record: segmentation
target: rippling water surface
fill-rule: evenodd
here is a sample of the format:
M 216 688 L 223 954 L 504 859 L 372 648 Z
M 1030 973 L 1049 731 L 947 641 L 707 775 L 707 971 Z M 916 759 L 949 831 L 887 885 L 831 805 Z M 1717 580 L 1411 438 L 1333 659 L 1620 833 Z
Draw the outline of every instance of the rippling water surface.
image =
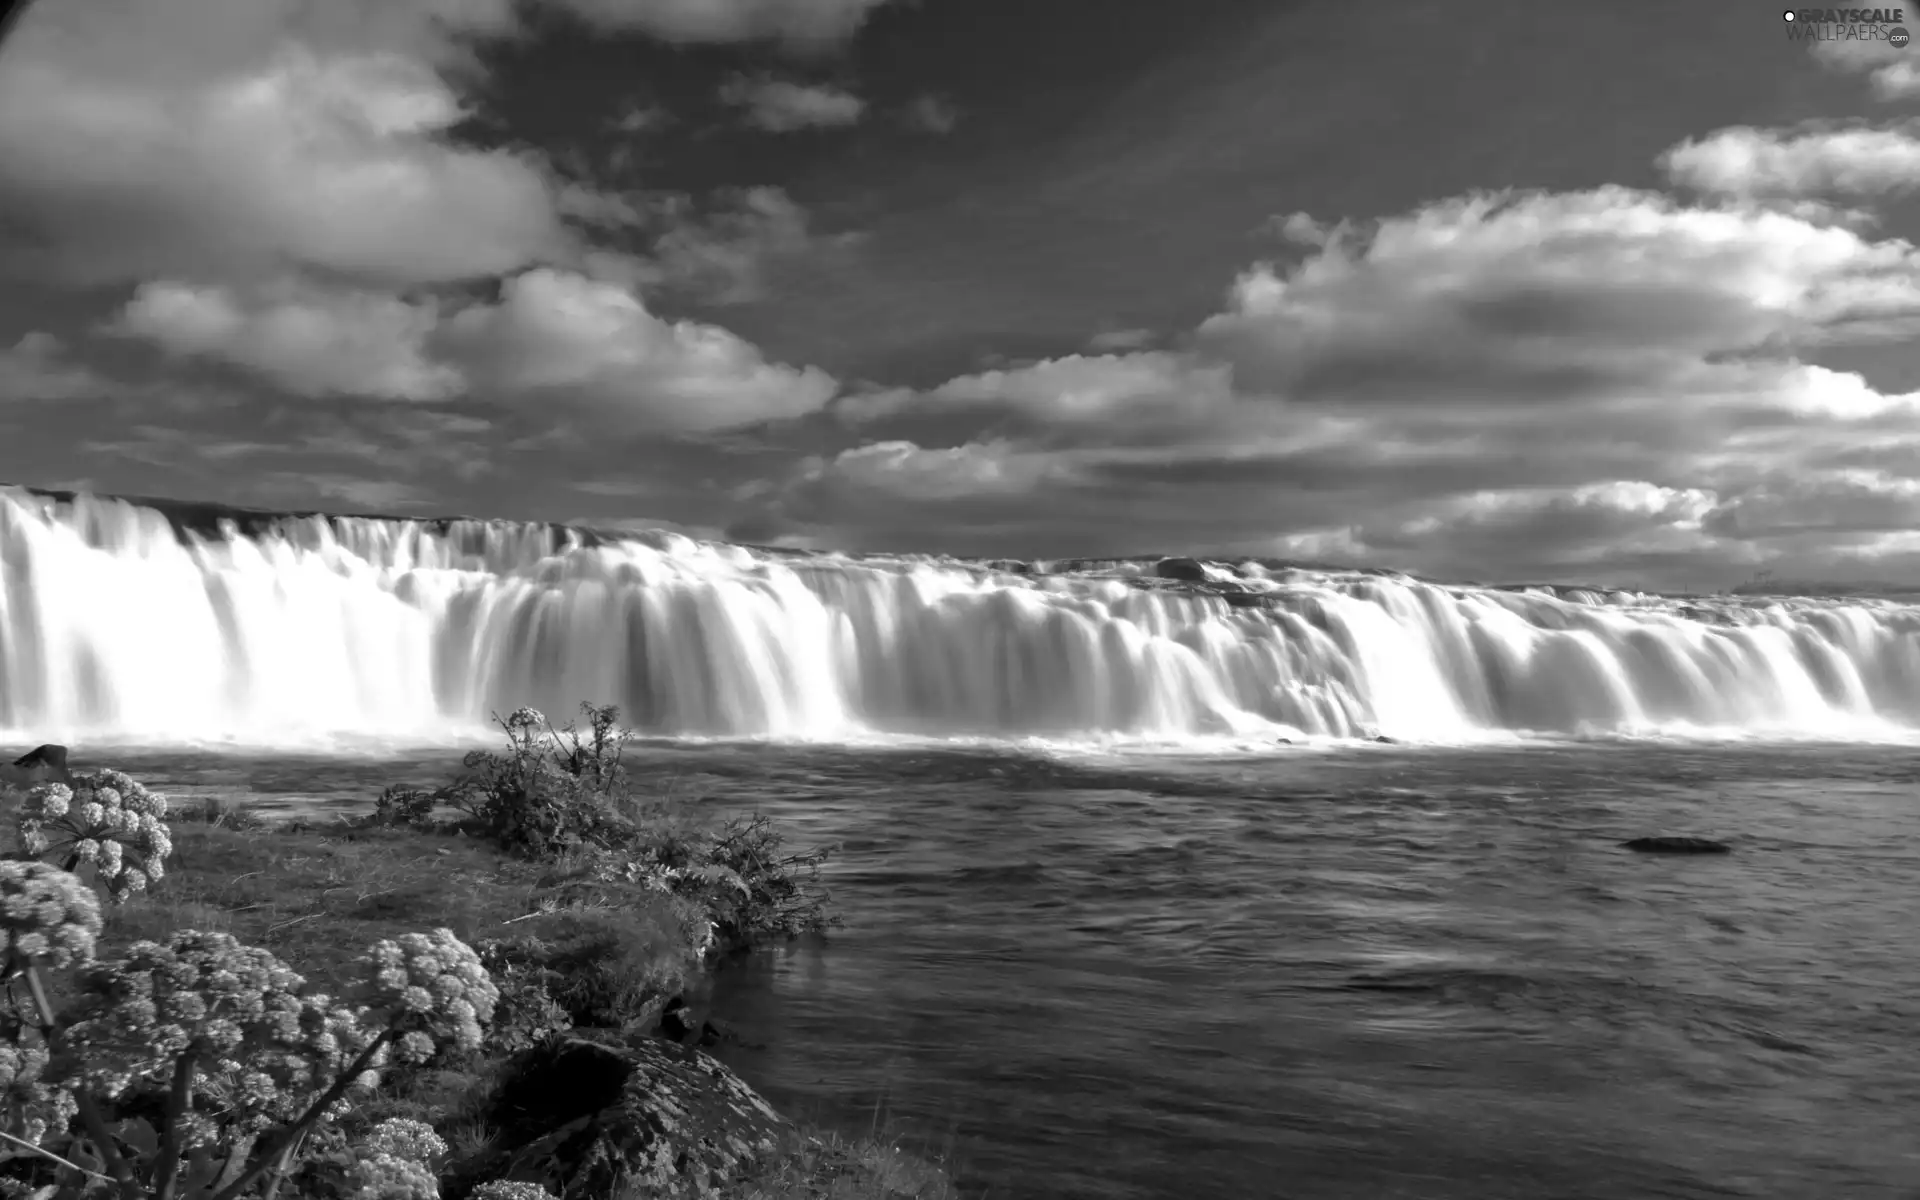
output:
M 1874 1197 L 1920 1197 L 1920 752 L 1893 747 L 1609 744 L 1439 750 L 1384 746 L 1257 756 L 1024 754 L 979 748 L 864 749 L 650 743 L 636 758 L 663 781 L 773 813 L 799 839 L 845 845 L 827 874 L 847 923 L 827 945 L 799 948 L 722 978 L 714 1004 L 764 1048 L 723 1053 L 789 1111 L 864 1126 L 876 1104 L 935 1145 L 956 1136 L 970 1183 L 996 1197 Z M 439 779 L 453 761 L 445 752 L 392 761 L 123 753 L 113 760 L 179 791 L 251 792 L 301 808 L 363 807 L 385 782 Z M 1615 843 L 1656 831 L 1724 837 L 1736 852 L 1712 859 L 1637 856 Z

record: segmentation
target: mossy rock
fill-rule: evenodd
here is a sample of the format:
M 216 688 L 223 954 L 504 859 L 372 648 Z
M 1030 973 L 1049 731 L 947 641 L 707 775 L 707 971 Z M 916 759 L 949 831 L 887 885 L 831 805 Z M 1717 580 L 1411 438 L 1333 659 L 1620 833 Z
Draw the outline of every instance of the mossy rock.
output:
M 556 1038 L 522 1057 L 494 1096 L 492 1123 L 501 1131 L 496 1150 L 457 1170 L 447 1192 L 451 1200 L 460 1200 L 482 1181 L 504 1179 L 539 1183 L 566 1200 L 617 1194 L 621 1189 L 642 1186 L 659 1195 L 703 1195 L 752 1173 L 792 1132 L 794 1127 L 725 1065 L 697 1049 L 646 1036 L 610 1034 L 599 1038 L 576 1036 Z

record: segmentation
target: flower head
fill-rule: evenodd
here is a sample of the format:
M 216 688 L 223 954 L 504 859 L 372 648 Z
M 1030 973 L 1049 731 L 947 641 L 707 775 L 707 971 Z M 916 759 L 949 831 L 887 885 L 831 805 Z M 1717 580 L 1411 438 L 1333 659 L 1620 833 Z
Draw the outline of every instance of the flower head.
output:
M 151 792 L 125 773 L 108 769 L 80 779 L 71 787 L 57 783 L 42 784 L 30 790 L 18 813 L 22 847 L 35 858 L 52 858 L 71 868 L 90 863 L 117 904 L 163 876 L 163 863 L 172 850 L 171 834 L 163 819 L 168 809 L 165 797 Z
M 369 1005 L 385 1011 L 393 1027 L 409 1034 L 416 1033 L 469 1050 L 480 1046 L 482 1025 L 491 1020 L 500 993 L 476 953 L 445 927 L 428 934 L 406 934 L 397 939 L 378 942 L 362 960 L 364 990 Z M 422 1044 L 415 1038 L 405 1048 L 409 1054 L 416 1053 Z
M 482 1184 L 471 1193 L 471 1200 L 559 1200 L 551 1192 L 539 1184 L 521 1181 L 497 1180 Z
M 38 861 L 0 861 L 0 933 L 4 934 L 5 971 L 10 972 L 24 968 L 35 958 L 57 969 L 92 960 L 102 923 L 98 902 L 92 891 L 71 873 Z
M 78 1108 L 71 1090 L 45 1079 L 49 1060 L 48 1052 L 43 1048 L 31 1048 L 0 1044 L 0 1115 L 4 1116 L 6 1127 L 36 1146 L 51 1133 L 63 1133 Z
M 428 1164 L 448 1151 L 447 1143 L 427 1123 L 403 1118 L 392 1118 L 381 1122 L 370 1131 L 362 1145 L 370 1155 L 386 1155 Z
M 197 1093 L 218 1108 L 226 1125 L 250 1133 L 295 1118 L 372 1043 L 378 1032 L 364 1027 L 356 1013 L 336 1005 L 325 995 L 300 995 L 304 979 L 265 949 L 245 946 L 228 934 L 182 930 L 165 943 L 137 942 L 121 960 L 94 967 L 83 976 L 82 1013 L 67 1029 L 64 1043 L 75 1050 L 73 1071 L 102 1093 L 115 1097 L 136 1086 L 164 1086 L 182 1056 L 192 1057 L 201 1073 Z M 367 1065 L 384 1066 L 383 1053 Z
M 418 1161 L 388 1154 L 375 1154 L 359 1158 L 353 1167 L 351 1177 L 354 1189 L 350 1194 L 354 1200 L 439 1200 L 440 1193 L 438 1180 L 430 1168 Z

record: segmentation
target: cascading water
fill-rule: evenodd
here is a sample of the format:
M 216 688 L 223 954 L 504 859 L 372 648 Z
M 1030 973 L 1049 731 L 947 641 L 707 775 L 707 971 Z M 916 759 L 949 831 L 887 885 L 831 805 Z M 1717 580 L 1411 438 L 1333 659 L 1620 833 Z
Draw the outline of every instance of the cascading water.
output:
M 436 737 L 480 730 L 491 714 L 525 704 L 565 713 L 581 700 L 618 703 L 633 726 L 653 733 L 835 738 L 878 733 L 1051 737 L 1358 736 L 1455 741 L 1504 732 L 1595 733 L 1693 729 L 1834 737 L 1920 728 L 1920 609 L 1884 601 L 1671 602 L 1633 594 L 1514 592 L 1355 574 L 1245 571 L 1239 597 L 1154 586 L 1116 570 L 1025 577 L 958 562 L 780 556 L 661 535 L 611 542 L 535 525 L 307 517 L 205 533 L 182 529 L 156 508 L 84 494 L 65 500 L 0 488 L 0 724 L 29 738 L 271 742 L 317 736 Z

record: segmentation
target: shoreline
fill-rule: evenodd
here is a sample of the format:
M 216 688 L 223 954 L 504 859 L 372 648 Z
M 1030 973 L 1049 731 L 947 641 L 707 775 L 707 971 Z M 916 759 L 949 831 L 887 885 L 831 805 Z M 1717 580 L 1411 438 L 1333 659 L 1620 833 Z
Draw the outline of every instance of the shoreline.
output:
M 604 1142 L 649 1159 L 683 1163 L 730 1200 L 830 1197 L 953 1200 L 952 1158 L 900 1129 L 801 1122 L 778 1112 L 708 1050 L 740 1038 L 703 1009 L 713 979 L 734 961 L 837 923 L 822 893 L 800 879 L 825 853 L 788 852 L 764 817 L 714 823 L 713 806 L 653 800 L 616 857 L 627 863 L 663 861 L 693 845 L 735 846 L 760 868 L 689 864 L 692 886 L 667 887 L 576 846 L 543 855 L 505 844 L 472 815 L 420 806 L 436 793 L 392 786 L 360 817 L 266 819 L 247 804 L 209 798 L 168 811 L 173 846 L 167 875 L 145 894 L 107 909 L 99 946 L 103 959 L 188 928 L 226 934 L 273 953 L 321 992 L 347 994 L 357 957 L 372 940 L 438 926 L 475 948 L 502 995 L 483 1044 L 471 1053 L 443 1055 L 416 1068 L 391 1068 L 380 1091 L 342 1120 L 342 1129 L 365 1129 L 384 1119 L 424 1121 L 452 1148 L 440 1169 L 446 1197 L 458 1200 L 484 1179 L 529 1177 L 527 1145 L 555 1132 L 525 1123 L 528 1082 L 569 1055 L 596 1053 L 617 1064 L 622 1082 L 591 1115 L 553 1106 L 550 1125 L 591 1119 Z M 0 790 L 13 816 L 30 787 L 73 777 L 59 764 L 0 768 Z M 708 1125 L 660 1128 L 656 1104 L 703 1113 Z M 12 819 L 0 831 L 11 859 L 26 857 Z M 72 1000 L 74 981 L 55 977 L 55 997 Z M 494 764 L 532 761 L 495 755 Z M 689 1183 L 661 1176 L 655 1186 Z

